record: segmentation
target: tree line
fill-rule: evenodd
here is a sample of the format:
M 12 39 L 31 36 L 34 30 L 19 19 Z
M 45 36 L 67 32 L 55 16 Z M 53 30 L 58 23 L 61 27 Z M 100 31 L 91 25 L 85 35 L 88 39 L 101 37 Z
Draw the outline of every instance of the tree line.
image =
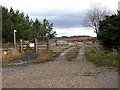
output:
M 19 12 L 19 10 L 13 10 L 12 6 L 9 11 L 8 8 L 7 8 L 3 6 L 2 7 L 2 21 L 3 19 L 2 26 L 2 41 L 3 43 L 8 42 L 13 42 L 13 38 L 14 30 L 17 30 L 16 37 L 18 42 L 20 39 L 27 40 L 33 40 L 35 38 L 39 39 L 37 40 L 47 41 L 47 40 L 52 38 L 56 36 L 56 32 L 54 31 L 53 30 L 53 23 L 51 23 L 46 19 L 45 18 L 42 22 L 37 19 L 34 20 L 30 19 L 30 17 L 29 16 L 24 14 L 23 12 Z

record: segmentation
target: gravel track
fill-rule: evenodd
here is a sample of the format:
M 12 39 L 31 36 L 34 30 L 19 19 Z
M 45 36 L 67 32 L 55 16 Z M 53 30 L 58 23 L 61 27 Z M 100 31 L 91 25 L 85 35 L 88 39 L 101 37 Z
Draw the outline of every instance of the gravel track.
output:
M 31 65 L 28 65 L 24 67 L 12 67 L 14 68 L 10 71 L 5 72 L 1 75 L 3 76 L 2 82 L 3 88 L 117 88 L 118 86 L 118 81 L 117 83 L 118 78 L 118 74 L 116 70 L 114 69 L 109 68 L 105 67 L 100 68 L 96 67 L 91 63 L 86 60 L 85 58 L 81 58 L 83 55 L 84 57 L 84 48 L 83 48 L 81 49 L 80 50 L 78 56 L 76 59 L 77 60 L 69 61 L 65 60 L 64 55 L 69 52 L 70 49 L 62 53 L 56 60 L 44 63 Z M 114 85 L 113 83 L 114 81 Z M 80 55 L 82 56 L 79 56 Z

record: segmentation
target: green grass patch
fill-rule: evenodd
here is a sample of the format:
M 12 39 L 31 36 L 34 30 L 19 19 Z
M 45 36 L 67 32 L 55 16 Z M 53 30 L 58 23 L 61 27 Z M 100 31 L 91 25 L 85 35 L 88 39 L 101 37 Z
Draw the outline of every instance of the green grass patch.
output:
M 119 56 L 117 52 L 115 53 L 107 51 L 100 47 L 86 47 L 85 50 L 86 59 L 93 62 L 94 63 L 98 66 L 112 66 L 110 65 L 114 66 L 118 66 L 118 60 L 120 60 L 120 54 Z

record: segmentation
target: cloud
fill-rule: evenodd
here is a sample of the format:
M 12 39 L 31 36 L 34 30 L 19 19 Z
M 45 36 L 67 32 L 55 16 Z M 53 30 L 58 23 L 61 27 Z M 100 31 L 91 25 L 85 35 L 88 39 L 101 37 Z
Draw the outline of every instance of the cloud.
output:
M 51 12 L 40 13 L 32 12 L 34 13 L 29 13 L 30 16 L 35 19 L 36 18 L 40 19 L 41 20 L 45 19 L 44 18 L 48 19 L 51 23 L 53 23 L 55 28 L 67 28 L 76 27 L 80 27 L 85 15 L 84 16 L 85 11 L 81 12 L 82 11 L 78 12 L 72 12 L 68 11 L 64 12 L 55 11 L 51 11 Z

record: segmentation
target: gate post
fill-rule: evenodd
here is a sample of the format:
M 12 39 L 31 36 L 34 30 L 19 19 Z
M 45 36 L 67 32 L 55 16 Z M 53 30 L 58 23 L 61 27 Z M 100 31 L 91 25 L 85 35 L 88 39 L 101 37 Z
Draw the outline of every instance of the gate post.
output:
M 67 45 L 69 45 L 69 40 L 67 40 Z
M 51 40 L 48 40 L 48 42 L 47 46 L 49 53 L 51 50 Z
M 55 40 L 55 42 L 56 48 L 58 45 L 57 44 L 57 40 Z
M 23 50 L 23 42 L 24 41 L 20 40 L 20 51 L 22 54 Z
M 38 48 L 37 45 L 37 38 L 35 38 L 35 51 L 36 53 Z

